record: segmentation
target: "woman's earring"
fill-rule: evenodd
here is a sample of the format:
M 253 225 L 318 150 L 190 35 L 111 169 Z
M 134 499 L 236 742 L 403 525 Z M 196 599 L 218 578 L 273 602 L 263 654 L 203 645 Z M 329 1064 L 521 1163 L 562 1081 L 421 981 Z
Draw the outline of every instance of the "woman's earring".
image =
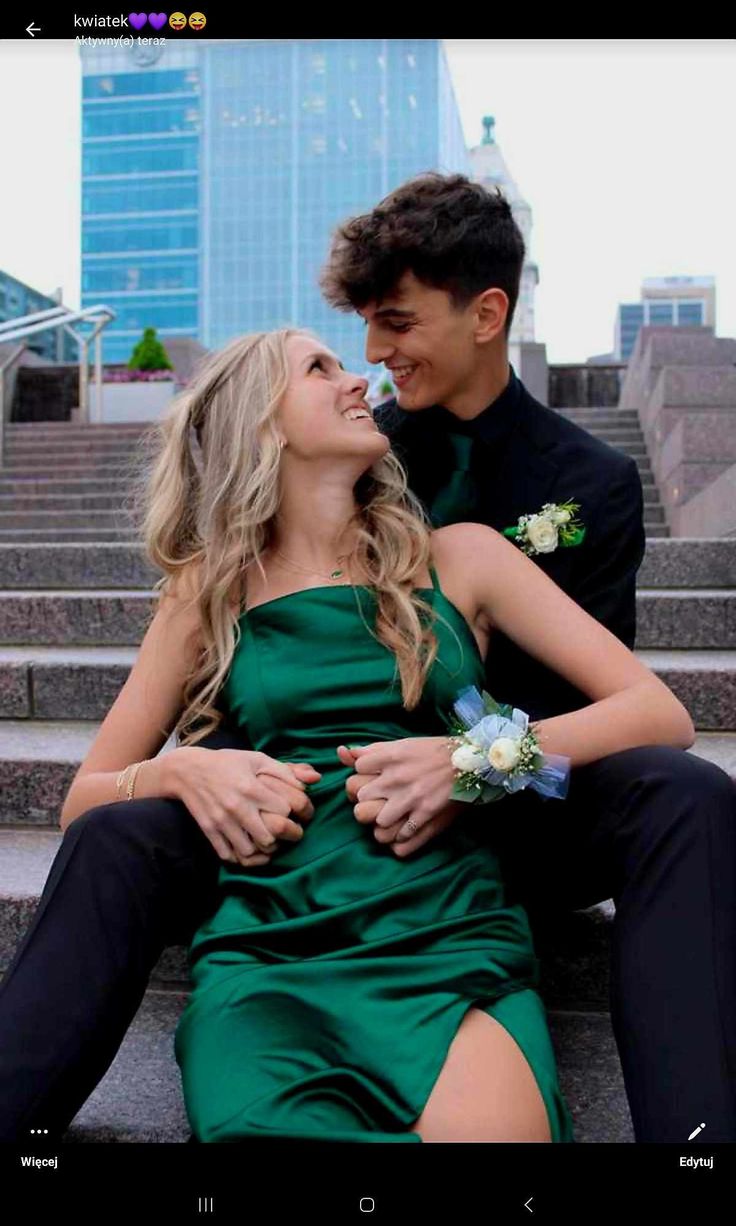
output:
M 280 444 L 279 442 L 280 449 L 282 451 L 286 444 L 286 440 L 282 439 L 280 439 Z

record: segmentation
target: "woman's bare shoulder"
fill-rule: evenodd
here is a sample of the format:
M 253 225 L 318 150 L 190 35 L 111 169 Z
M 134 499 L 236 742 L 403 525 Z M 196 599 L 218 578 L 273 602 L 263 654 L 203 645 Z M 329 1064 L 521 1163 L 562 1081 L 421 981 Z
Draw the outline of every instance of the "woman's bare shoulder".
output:
M 483 524 L 472 522 L 463 522 L 436 529 L 431 534 L 431 546 L 433 557 L 439 559 L 446 558 L 451 561 L 452 557 L 465 559 L 476 555 L 478 550 L 491 550 L 496 542 L 503 539 L 495 529 Z
M 205 560 L 201 557 L 195 557 L 188 561 L 170 578 L 164 589 L 165 595 L 175 601 L 179 606 L 193 609 L 197 608 L 204 589 L 205 579 Z M 240 611 L 244 599 L 242 582 L 240 575 L 231 586 L 228 599 L 233 611 L 237 615 Z

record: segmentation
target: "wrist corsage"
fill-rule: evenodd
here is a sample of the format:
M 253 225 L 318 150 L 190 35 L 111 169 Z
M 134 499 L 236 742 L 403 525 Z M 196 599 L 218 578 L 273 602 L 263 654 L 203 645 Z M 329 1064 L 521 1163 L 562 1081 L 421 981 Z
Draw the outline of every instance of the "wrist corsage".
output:
M 569 780 L 570 759 L 560 755 L 544 755 L 533 732 L 529 730 L 528 714 L 504 704 L 498 704 L 489 694 L 470 687 L 460 693 L 454 705 L 456 717 L 450 739 L 456 776 L 451 799 L 473 803 L 487 803 L 530 786 L 545 798 L 566 798 Z
M 548 503 L 543 506 L 540 512 L 519 517 L 517 525 L 503 529 L 503 535 L 512 540 L 529 556 L 541 553 L 552 553 L 558 546 L 569 547 L 581 544 L 585 536 L 585 526 L 575 518 L 575 513 L 580 510 L 580 505 L 570 500 L 561 504 Z

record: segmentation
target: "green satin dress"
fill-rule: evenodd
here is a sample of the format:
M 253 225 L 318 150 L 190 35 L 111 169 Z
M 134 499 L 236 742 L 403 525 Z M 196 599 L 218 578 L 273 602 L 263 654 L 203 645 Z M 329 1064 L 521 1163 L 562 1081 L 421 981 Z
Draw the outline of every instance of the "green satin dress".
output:
M 553 1142 L 572 1141 L 571 1117 L 560 1091 L 544 1007 L 536 991 L 538 968 L 525 909 L 507 903 L 492 842 L 479 830 L 493 815 L 471 810 L 412 856 L 400 859 L 355 819 L 344 786 L 350 771 L 339 762 L 335 747 L 444 733 L 455 696 L 466 686 L 485 687 L 484 664 L 466 620 L 441 591 L 433 571 L 433 589 L 420 589 L 438 615 L 435 628 L 441 646 L 417 710 L 404 710 L 393 655 L 372 634 L 376 600 L 369 587 L 316 587 L 271 600 L 240 616 L 241 635 L 221 697 L 252 747 L 282 761 L 306 761 L 323 773 L 309 791 L 316 812 L 299 843 L 282 843 L 269 864 L 249 869 L 223 861 L 220 869 L 220 906 L 194 935 L 190 953 L 193 988 L 177 1029 L 174 1042 L 192 1134 L 201 1142 L 238 1142 L 249 1138 L 369 1142 L 420 1142 L 420 1135 L 407 1131 L 423 1111 L 467 1009 L 481 1007 L 507 1029 L 526 1056 L 546 1104 Z

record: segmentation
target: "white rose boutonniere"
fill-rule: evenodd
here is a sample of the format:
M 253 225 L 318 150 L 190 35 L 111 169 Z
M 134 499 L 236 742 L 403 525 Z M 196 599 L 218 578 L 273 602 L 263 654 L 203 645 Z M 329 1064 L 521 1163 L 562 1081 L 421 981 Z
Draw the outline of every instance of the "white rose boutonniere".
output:
M 520 516 L 517 525 L 503 529 L 503 535 L 517 543 L 522 550 L 529 556 L 554 552 L 558 546 L 569 547 L 581 544 L 585 535 L 585 526 L 575 518 L 575 513 L 580 510 L 580 505 L 569 500 L 562 504 L 544 504 L 540 512 Z
M 551 553 L 557 548 L 559 540 L 558 526 L 553 519 L 542 514 L 536 514 L 526 518 L 525 531 L 527 541 L 535 553 Z

